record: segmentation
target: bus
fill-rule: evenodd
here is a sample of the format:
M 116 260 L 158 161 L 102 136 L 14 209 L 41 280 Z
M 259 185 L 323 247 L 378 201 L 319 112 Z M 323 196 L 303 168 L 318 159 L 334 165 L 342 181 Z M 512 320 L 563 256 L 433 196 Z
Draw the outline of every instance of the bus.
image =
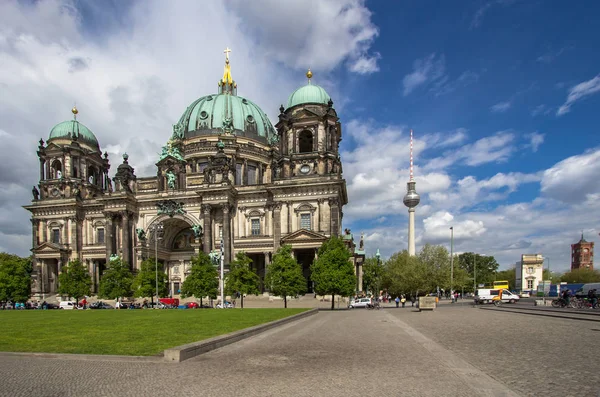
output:
M 493 288 L 496 289 L 504 289 L 508 290 L 509 288 L 509 283 L 507 280 L 504 280 L 500 281 L 494 281 L 493 284 Z

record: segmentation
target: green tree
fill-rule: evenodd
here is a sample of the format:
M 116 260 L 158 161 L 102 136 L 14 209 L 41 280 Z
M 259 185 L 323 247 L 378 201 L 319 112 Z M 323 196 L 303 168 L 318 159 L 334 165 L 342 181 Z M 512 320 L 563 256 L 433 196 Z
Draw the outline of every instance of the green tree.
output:
M 74 298 L 78 306 L 78 304 L 80 299 L 90 294 L 92 281 L 89 273 L 80 260 L 77 259 L 68 263 L 67 267 L 63 267 L 62 271 L 58 278 L 59 284 L 58 290 L 59 294 Z
M 555 283 L 555 284 L 560 282 L 563 274 L 558 272 L 554 272 L 550 271 L 546 268 L 544 268 L 543 271 L 543 280 L 550 280 Z
M 600 282 L 600 271 L 596 270 L 586 269 L 574 269 L 561 276 L 560 281 L 570 283 L 587 283 Z
M 130 271 L 128 264 L 119 257 L 111 260 L 108 267 L 104 272 L 101 280 L 100 280 L 98 296 L 105 299 L 117 299 L 121 297 L 127 297 L 132 296 L 132 290 L 133 276 Z
M 231 262 L 229 271 L 225 277 L 225 290 L 228 295 L 232 295 L 238 292 L 241 294 L 241 307 L 243 310 L 244 294 L 253 294 L 257 295 L 259 293 L 260 279 L 257 273 L 249 267 L 252 261 L 244 252 L 237 252 L 235 260 Z
M 512 290 L 511 291 L 515 289 L 516 277 L 516 269 L 514 266 L 510 268 L 505 270 L 498 271 L 496 274 L 496 280 L 507 280 L 509 284 L 509 290 Z
M 216 298 L 219 284 L 218 273 L 209 256 L 203 252 L 200 252 L 199 255 L 192 258 L 192 264 L 189 275 L 186 278 L 181 287 L 181 296 L 184 298 L 193 296 L 200 299 L 200 307 L 202 307 L 202 301 L 203 297 L 207 296 L 211 298 Z
M 451 286 L 451 265 L 449 253 L 445 247 L 440 245 L 436 245 L 426 244 L 419 253 L 418 257 L 423 275 L 424 279 L 420 286 L 420 291 L 437 291 L 438 287 L 449 291 Z M 452 280 L 452 288 L 456 288 L 461 282 L 463 277 L 458 270 L 456 263 L 454 263 L 454 270 Z
M 356 287 L 356 277 L 353 264 L 349 261 L 351 254 L 341 238 L 336 236 L 332 236 L 322 244 L 318 251 L 318 257 L 311 267 L 311 278 L 315 285 L 315 291 L 320 295 L 326 295 L 331 294 L 332 311 L 334 308 L 334 301 L 335 295 L 346 296 L 350 296 L 354 294 Z
M 285 245 L 280 247 L 273 257 L 273 262 L 268 266 L 265 278 L 265 283 L 268 287 L 270 292 L 276 296 L 284 297 L 284 307 L 287 308 L 287 296 L 294 296 L 305 293 L 307 289 L 306 280 L 303 275 L 301 266 L 297 262 L 291 255 L 291 246 Z
M 0 253 L 0 301 L 11 301 L 13 305 L 17 302 L 24 302 L 28 300 L 31 295 L 31 259 L 18 257 L 18 256 L 6 253 Z
M 458 256 L 458 267 L 466 270 L 469 277 L 474 277 L 474 269 L 476 266 L 476 278 L 477 284 L 484 283 L 491 283 L 498 279 L 496 275 L 499 265 L 493 256 L 487 256 L 481 255 L 471 252 L 466 252 Z M 457 264 L 456 258 L 454 262 L 455 268 Z
M 382 281 L 384 274 L 385 270 L 383 262 L 375 257 L 366 258 L 363 268 L 363 288 L 372 293 L 378 294 L 380 289 L 383 286 Z
M 151 297 L 151 302 L 154 303 L 153 298 L 156 293 L 156 281 L 157 277 L 156 270 L 156 263 L 154 258 L 150 258 L 142 261 L 140 270 L 133 281 L 132 287 L 135 297 Z M 159 263 L 158 270 L 159 268 L 158 277 L 158 294 L 163 297 L 168 295 L 168 276 L 163 270 L 163 264 Z
M 419 257 L 409 255 L 407 249 L 403 251 L 393 254 L 385 264 L 385 272 L 383 276 L 383 286 L 391 296 L 399 296 L 403 294 L 418 296 L 420 292 L 432 290 L 434 282 L 429 279 L 430 270 L 422 265 L 422 261 Z

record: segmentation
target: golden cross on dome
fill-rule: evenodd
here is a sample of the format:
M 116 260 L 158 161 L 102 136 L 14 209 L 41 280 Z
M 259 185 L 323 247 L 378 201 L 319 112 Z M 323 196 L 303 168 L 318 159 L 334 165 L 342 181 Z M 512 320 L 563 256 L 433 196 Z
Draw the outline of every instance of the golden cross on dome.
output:
M 229 61 L 229 53 L 231 52 L 231 48 L 230 50 L 227 46 L 226 49 L 223 51 L 226 55 L 226 61 Z

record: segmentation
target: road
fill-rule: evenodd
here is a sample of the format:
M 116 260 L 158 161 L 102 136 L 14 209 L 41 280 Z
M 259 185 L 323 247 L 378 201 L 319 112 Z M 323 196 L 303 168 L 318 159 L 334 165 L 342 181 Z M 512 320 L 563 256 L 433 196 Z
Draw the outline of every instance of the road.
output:
M 6 355 L 0 356 L 0 370 L 3 380 L 0 386 L 0 396 L 161 396 L 170 394 L 213 396 L 231 395 L 258 396 L 363 396 L 379 395 L 402 396 L 537 396 L 541 395 L 580 396 L 598 396 L 600 389 L 600 373 L 597 368 L 600 323 L 561 319 L 474 308 L 470 305 L 440 305 L 436 311 L 419 313 L 408 307 L 403 309 L 323 311 L 316 315 L 211 352 L 180 364 L 132 361 L 103 361 Z

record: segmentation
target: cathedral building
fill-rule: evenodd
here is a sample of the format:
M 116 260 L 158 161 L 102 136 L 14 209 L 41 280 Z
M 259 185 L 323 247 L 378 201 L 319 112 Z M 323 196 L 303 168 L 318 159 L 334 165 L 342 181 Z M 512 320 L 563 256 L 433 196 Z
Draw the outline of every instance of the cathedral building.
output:
M 70 260 L 81 259 L 92 276 L 94 294 L 112 255 L 119 255 L 135 273 L 146 258 L 158 257 L 168 275 L 171 294 L 176 296 L 190 269 L 191 257 L 202 250 L 216 260 L 223 253 L 225 265 L 229 264 L 237 252 L 243 251 L 252 259 L 254 268 L 262 280 L 274 254 L 281 245 L 289 244 L 306 277 L 308 292 L 313 291 L 309 270 L 320 246 L 329 236 L 342 234 L 343 206 L 349 202 L 338 148 L 342 137 L 342 125 L 330 97 L 323 88 L 312 83 L 310 69 L 307 74 L 308 82 L 290 95 L 286 106 L 280 106 L 277 125 L 273 126 L 266 114 L 251 100 L 237 95 L 237 84 L 232 78 L 227 49 L 224 74 L 218 82 L 218 92 L 200 97 L 185 109 L 156 162 L 156 175 L 144 177 L 135 175 L 135 160 L 124 153 L 112 179 L 110 175 L 111 165 L 107 153 L 102 154 L 97 137 L 77 119 L 78 109 L 72 108 L 73 119 L 58 124 L 52 128 L 47 141 L 40 140 L 37 153 L 39 158 L 39 184 L 33 188 L 33 202 L 25 207 L 32 214 L 33 292 L 36 296 L 56 293 L 60 269 Z M 358 247 L 347 229 L 342 237 L 350 250 L 357 277 L 357 291 L 362 291 L 362 266 L 365 256 L 362 238 Z

